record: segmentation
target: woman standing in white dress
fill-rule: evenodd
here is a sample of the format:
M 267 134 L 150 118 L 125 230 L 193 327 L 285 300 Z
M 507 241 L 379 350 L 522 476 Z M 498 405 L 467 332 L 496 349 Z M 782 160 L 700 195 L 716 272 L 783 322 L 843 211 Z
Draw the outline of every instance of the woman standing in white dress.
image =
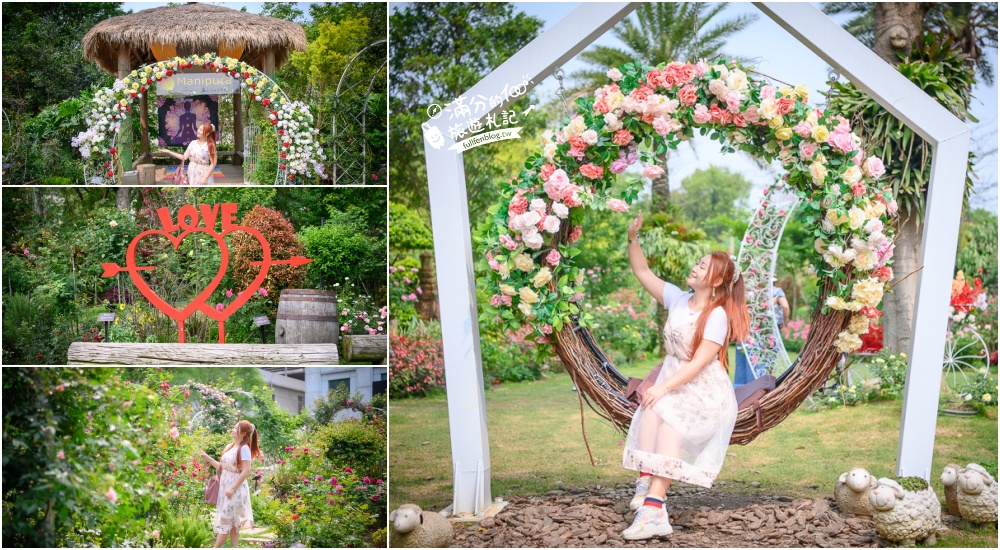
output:
M 213 173 L 217 163 L 216 136 L 216 129 L 211 123 L 205 122 L 199 128 L 197 134 L 198 139 L 190 142 L 184 154 L 175 153 L 166 149 L 160 149 L 159 152 L 168 154 L 180 160 L 188 161 L 187 173 L 189 184 L 194 185 L 215 185 Z
M 202 451 L 200 456 L 220 471 L 219 490 L 216 515 L 213 522 L 213 529 L 217 536 L 215 547 L 222 547 L 227 537 L 231 538 L 233 549 L 239 546 L 239 529 L 253 527 L 253 516 L 250 500 L 249 486 L 246 480 L 250 473 L 253 459 L 261 457 L 256 429 L 249 421 L 241 420 L 235 425 L 232 433 L 233 441 L 223 452 L 220 460 L 216 461 Z
M 749 324 L 743 281 L 733 260 L 725 252 L 717 251 L 705 256 L 691 269 L 687 283 L 692 290 L 685 292 L 653 275 L 636 239 L 642 220 L 641 212 L 628 230 L 628 253 L 632 271 L 645 289 L 670 310 L 664 333 L 667 353 L 655 385 L 647 390 L 633 418 L 626 442 L 623 460 L 623 467 L 652 475 L 648 492 L 631 526 L 622 533 L 624 539 L 639 540 L 673 533 L 663 501 L 673 479 L 710 488 L 721 468 L 737 416 L 737 403 L 728 374 L 727 357 L 729 343 L 745 339 Z

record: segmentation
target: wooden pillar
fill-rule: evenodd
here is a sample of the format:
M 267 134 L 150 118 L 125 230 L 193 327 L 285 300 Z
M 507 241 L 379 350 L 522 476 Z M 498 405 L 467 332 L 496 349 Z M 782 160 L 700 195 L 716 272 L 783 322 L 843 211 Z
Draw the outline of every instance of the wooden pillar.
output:
M 152 162 L 149 137 L 148 102 L 148 96 L 151 91 L 147 89 L 145 93 L 141 94 L 139 109 L 140 113 L 141 143 L 141 154 L 137 164 L 150 163 Z
M 233 164 L 237 166 L 242 166 L 243 162 L 243 154 L 244 150 L 243 137 L 242 106 L 242 91 L 237 89 L 232 98 L 233 102 L 234 126 L 233 124 L 234 138 L 234 149 Z
M 124 170 L 128 171 L 132 170 L 132 144 L 131 117 L 126 115 L 122 121 L 117 144 L 118 155 Z M 130 51 L 125 47 L 121 47 L 118 52 L 118 67 L 117 78 L 122 79 L 130 75 L 131 70 Z
M 264 53 L 263 70 L 269 77 L 273 77 L 276 72 L 274 51 L 270 49 Z

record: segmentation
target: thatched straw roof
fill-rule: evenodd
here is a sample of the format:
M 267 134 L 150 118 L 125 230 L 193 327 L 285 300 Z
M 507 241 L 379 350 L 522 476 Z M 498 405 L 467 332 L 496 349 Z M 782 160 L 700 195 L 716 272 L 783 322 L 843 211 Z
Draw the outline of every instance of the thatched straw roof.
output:
M 264 53 L 271 49 L 274 53 L 275 69 L 288 60 L 291 50 L 303 51 L 307 45 L 304 29 L 296 23 L 213 5 L 190 3 L 184 5 L 146 9 L 132 14 L 110 18 L 95 25 L 85 36 L 83 40 L 85 58 L 96 62 L 105 71 L 116 75 L 118 67 L 117 54 L 123 45 L 131 49 L 131 69 L 155 61 L 150 45 L 155 43 L 175 45 L 179 56 L 219 51 L 220 45 L 244 48 L 240 59 L 262 69 Z

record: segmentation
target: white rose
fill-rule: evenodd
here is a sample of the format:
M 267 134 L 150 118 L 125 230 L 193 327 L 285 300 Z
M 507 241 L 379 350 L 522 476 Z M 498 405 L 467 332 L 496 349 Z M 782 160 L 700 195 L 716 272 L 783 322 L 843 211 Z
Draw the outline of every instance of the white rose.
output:
M 598 137 L 597 132 L 591 129 L 588 129 L 580 134 L 581 138 L 589 145 L 594 145 L 598 142 Z
M 731 90 L 738 91 L 745 94 L 749 89 L 747 75 L 742 71 L 735 68 L 732 72 L 731 70 L 725 80 L 726 82 L 726 86 Z
M 522 233 L 522 240 L 528 248 L 539 250 L 544 244 L 544 239 L 537 229 L 532 228 L 532 231 Z
M 529 210 L 534 211 L 540 212 L 544 212 L 547 206 L 545 200 L 540 198 L 535 198 L 530 203 Z
M 543 150 L 543 154 L 547 160 L 552 161 L 557 151 L 557 144 L 553 142 L 550 142 L 545 145 Z
M 551 207 L 553 214 L 559 218 L 564 219 L 568 216 L 569 212 L 568 207 L 564 204 L 560 202 L 553 202 Z
M 865 212 L 860 208 L 855 206 L 848 211 L 849 225 L 852 230 L 856 230 L 861 228 L 866 220 Z
M 616 132 L 622 128 L 622 124 L 618 117 L 613 113 L 608 113 L 604 115 L 604 119 L 605 125 L 608 130 L 612 132 Z
M 543 223 L 543 231 L 550 233 L 555 233 L 559 231 L 560 225 L 560 221 L 559 217 L 555 216 L 547 216 Z
M 517 255 L 513 258 L 514 266 L 518 269 L 524 272 L 529 272 L 534 270 L 535 265 L 533 260 L 530 255 L 523 253 Z
M 623 78 L 623 74 L 621 72 L 618 68 L 613 68 L 608 70 L 606 74 L 608 78 L 614 81 L 619 81 Z
M 857 183 L 862 179 L 862 172 L 860 168 L 856 166 L 850 166 L 843 172 L 842 177 L 844 182 L 852 186 Z
M 758 111 L 762 119 L 769 120 L 777 115 L 777 106 L 775 100 L 772 98 L 768 98 L 761 101 Z

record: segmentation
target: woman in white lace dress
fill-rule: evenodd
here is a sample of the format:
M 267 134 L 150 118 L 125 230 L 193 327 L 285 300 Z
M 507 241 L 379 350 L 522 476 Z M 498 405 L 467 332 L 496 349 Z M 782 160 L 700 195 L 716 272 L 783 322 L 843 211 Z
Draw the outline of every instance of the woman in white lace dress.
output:
M 189 185 L 211 185 L 215 183 L 213 173 L 217 163 L 216 130 L 213 124 L 205 122 L 198 128 L 197 139 L 190 142 L 184 154 L 175 153 L 166 149 L 160 149 L 159 152 L 168 154 L 180 160 L 188 161 L 187 171 Z
M 249 486 L 246 480 L 250 473 L 253 459 L 261 457 L 256 429 L 249 421 L 241 420 L 235 425 L 232 433 L 233 441 L 223 452 L 218 462 L 202 451 L 200 456 L 220 471 L 219 490 L 216 513 L 213 523 L 213 529 L 217 536 L 215 547 L 222 547 L 227 537 L 231 538 L 232 548 L 237 548 L 239 543 L 239 529 L 253 527 L 253 515 L 251 507 Z
M 641 212 L 628 230 L 628 251 L 631 268 L 643 287 L 670 311 L 664 332 L 667 353 L 655 385 L 647 390 L 633 418 L 625 445 L 623 467 L 647 474 L 648 492 L 630 527 L 622 533 L 624 539 L 636 540 L 672 534 L 664 501 L 671 482 L 676 480 L 710 488 L 722 466 L 736 420 L 737 406 L 727 367 L 728 343 L 745 339 L 749 323 L 743 284 L 734 261 L 724 252 L 717 251 L 705 256 L 691 269 L 687 282 L 691 290 L 685 292 L 653 275 L 638 244 L 637 234 L 642 222 Z

